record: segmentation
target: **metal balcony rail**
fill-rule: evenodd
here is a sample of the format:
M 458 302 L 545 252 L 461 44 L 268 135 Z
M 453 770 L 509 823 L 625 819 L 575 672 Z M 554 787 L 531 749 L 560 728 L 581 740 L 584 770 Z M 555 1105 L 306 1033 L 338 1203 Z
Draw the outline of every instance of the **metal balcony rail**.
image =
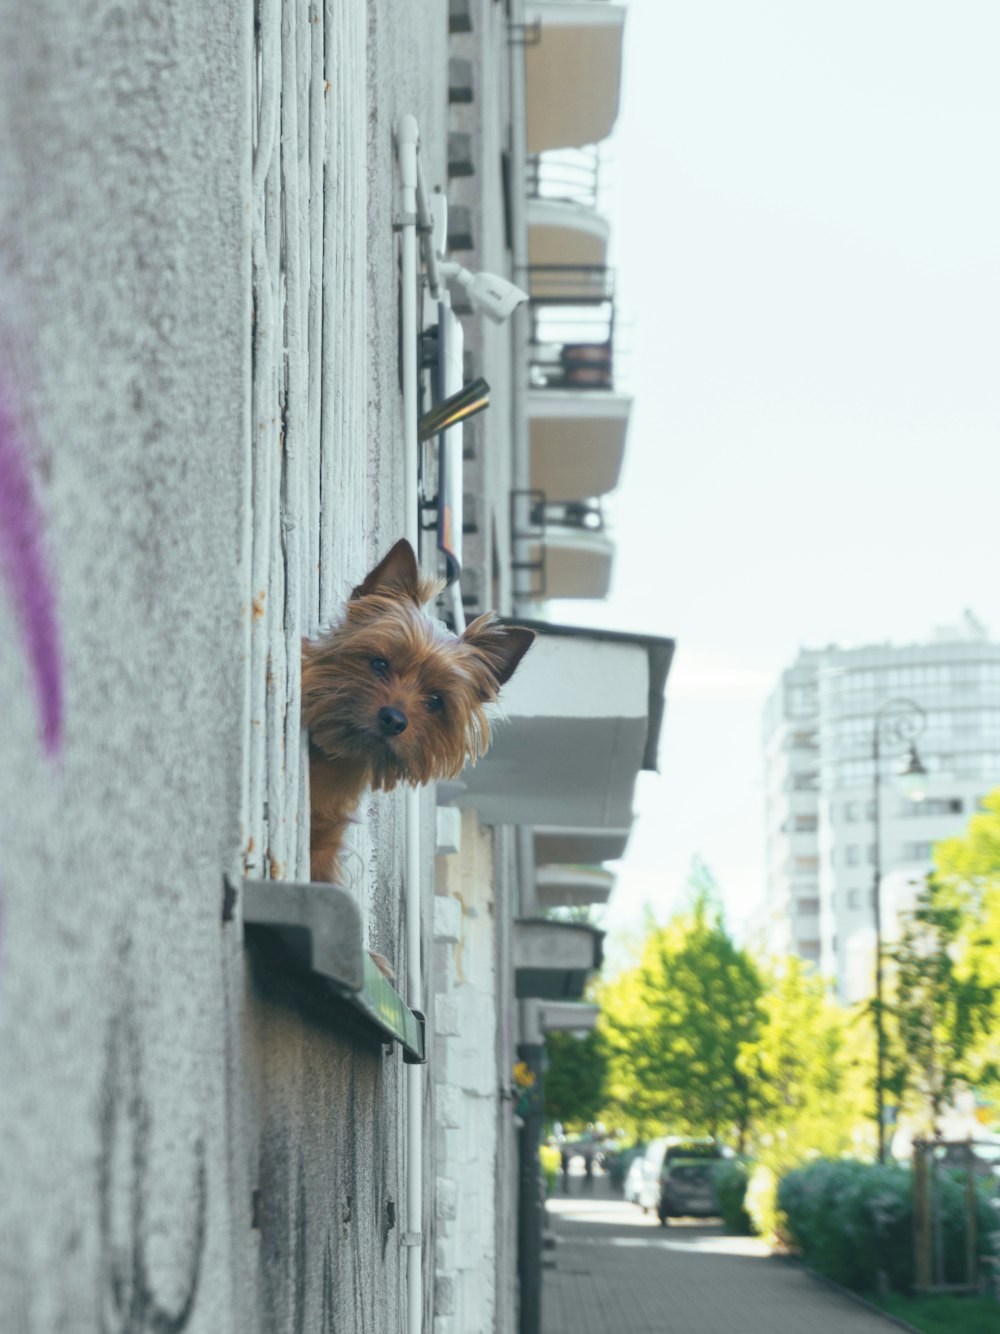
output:
M 544 532 L 553 526 L 591 532 L 605 532 L 606 522 L 600 499 L 594 498 L 568 502 L 551 502 L 544 499 L 536 500 L 532 508 L 530 518 L 531 526 Z
M 531 294 L 531 322 L 529 346 L 529 384 L 531 388 L 613 389 L 614 305 L 614 271 L 604 266 L 568 265 L 535 265 L 528 268 L 528 289 Z
M 614 270 L 607 265 L 565 264 L 532 264 L 527 267 L 528 287 L 533 307 L 567 305 L 594 305 L 614 301 Z
M 546 561 L 545 557 L 546 515 L 549 505 L 545 491 L 538 488 L 511 489 L 510 496 L 510 528 L 513 541 L 511 547 L 512 592 L 515 599 L 542 600 L 546 595 Z
M 529 198 L 571 202 L 591 208 L 597 208 L 601 163 L 599 150 L 595 145 L 585 148 L 556 150 L 529 156 L 527 163 L 527 192 Z

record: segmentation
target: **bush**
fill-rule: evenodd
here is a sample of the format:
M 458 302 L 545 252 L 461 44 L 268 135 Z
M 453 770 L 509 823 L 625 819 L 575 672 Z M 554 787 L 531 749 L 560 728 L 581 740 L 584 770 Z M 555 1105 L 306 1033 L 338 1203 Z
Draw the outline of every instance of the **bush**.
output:
M 738 1160 L 723 1160 L 715 1165 L 713 1175 L 714 1186 L 721 1216 L 728 1231 L 740 1235 L 750 1235 L 754 1230 L 751 1219 L 745 1207 L 745 1199 L 749 1175 L 748 1164 Z
M 821 1160 L 788 1173 L 777 1186 L 777 1205 L 786 1217 L 791 1239 L 798 1245 L 807 1263 L 835 1281 L 859 1292 L 877 1293 L 885 1282 L 890 1289 L 906 1294 L 914 1290 L 914 1257 L 911 1170 L 894 1164 L 878 1165 L 848 1160 L 834 1161 Z M 966 1235 L 966 1189 L 964 1180 L 942 1173 L 940 1183 L 946 1278 L 952 1282 L 963 1278 Z M 979 1195 L 978 1230 L 980 1248 L 985 1254 L 989 1234 L 995 1226 L 995 1212 L 984 1194 Z

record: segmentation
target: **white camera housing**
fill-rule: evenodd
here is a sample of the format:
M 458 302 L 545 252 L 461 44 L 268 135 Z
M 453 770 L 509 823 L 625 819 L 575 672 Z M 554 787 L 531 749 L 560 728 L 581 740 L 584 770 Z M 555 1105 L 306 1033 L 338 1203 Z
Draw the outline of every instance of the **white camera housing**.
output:
M 486 272 L 474 273 L 455 263 L 444 262 L 439 265 L 440 271 L 445 278 L 458 282 L 466 291 L 474 308 L 498 324 L 505 322 L 518 306 L 529 300 L 529 294 L 500 276 Z

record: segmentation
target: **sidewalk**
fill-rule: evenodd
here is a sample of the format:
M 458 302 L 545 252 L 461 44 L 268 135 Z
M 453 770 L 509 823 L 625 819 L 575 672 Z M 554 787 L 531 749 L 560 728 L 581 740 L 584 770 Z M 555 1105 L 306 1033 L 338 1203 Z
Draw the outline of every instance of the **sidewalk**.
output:
M 814 1280 L 794 1261 L 770 1257 L 759 1240 L 725 1235 L 717 1225 L 680 1222 L 663 1231 L 655 1220 L 610 1191 L 606 1178 L 599 1176 L 588 1190 L 581 1178 L 571 1178 L 569 1196 L 563 1191 L 549 1201 L 549 1226 L 559 1237 L 554 1267 L 544 1270 L 542 1334 L 890 1334 L 897 1326 Z

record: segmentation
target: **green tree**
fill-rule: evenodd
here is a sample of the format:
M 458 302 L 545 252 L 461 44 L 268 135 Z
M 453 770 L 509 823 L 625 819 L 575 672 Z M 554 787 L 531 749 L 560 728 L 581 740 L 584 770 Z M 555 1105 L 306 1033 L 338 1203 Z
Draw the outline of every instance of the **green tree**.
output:
M 641 1135 L 663 1127 L 684 1133 L 734 1137 L 742 1144 L 753 1114 L 752 1086 L 739 1059 L 743 1046 L 756 1042 L 761 1022 L 759 1003 L 763 988 L 760 976 L 749 955 L 736 947 L 725 928 L 713 879 L 702 864 L 696 863 L 691 874 L 691 910 L 647 934 L 637 966 L 605 986 L 601 992 L 602 1026 L 609 1052 L 609 1094 L 612 1105 L 627 1116 Z
M 546 1036 L 547 1067 L 544 1078 L 545 1115 L 547 1119 L 560 1121 L 565 1124 L 586 1123 L 598 1119 L 606 1103 L 605 1083 L 607 1071 L 607 1055 L 601 1036 L 595 1031 L 580 1037 L 568 1032 L 552 1031 Z
M 987 794 L 962 835 L 938 843 L 934 848 L 935 882 L 938 896 L 958 909 L 961 918 L 950 949 L 957 984 L 971 987 L 976 998 L 974 1021 L 978 1029 L 965 1054 L 964 1071 L 967 1080 L 1000 1102 L 1000 787 Z
M 934 1133 L 940 1117 L 959 1087 L 968 1082 L 976 1046 L 988 1032 L 993 1009 L 993 988 L 981 982 L 978 969 L 969 966 L 967 945 L 962 944 L 971 924 L 970 896 L 965 887 L 931 877 L 904 922 L 899 942 L 887 955 L 894 966 L 894 999 L 889 1012 L 894 1023 L 897 1058 L 892 1083 L 899 1095 L 927 1118 L 926 1132 Z
M 851 1028 L 856 1019 L 834 1001 L 824 980 L 799 958 L 789 957 L 764 971 L 766 986 L 760 1004 L 762 1023 L 757 1042 L 744 1048 L 740 1060 L 752 1088 L 756 1114 L 749 1147 L 756 1162 L 747 1203 L 758 1231 L 773 1236 L 783 1232 L 775 1197 L 778 1181 L 790 1170 L 817 1156 L 838 1157 L 854 1147 L 857 1128 L 866 1118 L 871 1062 L 855 1054 L 869 1050 L 869 1040 L 857 1045 Z
M 801 1153 L 835 1155 L 848 1148 L 852 1116 L 845 1116 L 844 1096 L 855 1102 L 854 1089 L 864 1076 L 852 1077 L 847 1013 L 832 1000 L 824 980 L 798 957 L 788 957 L 771 973 L 760 1006 L 763 1021 L 757 1042 L 742 1053 L 741 1061 L 749 1079 L 755 1084 L 761 1126 L 770 1143 L 789 1142 L 797 1162 Z

